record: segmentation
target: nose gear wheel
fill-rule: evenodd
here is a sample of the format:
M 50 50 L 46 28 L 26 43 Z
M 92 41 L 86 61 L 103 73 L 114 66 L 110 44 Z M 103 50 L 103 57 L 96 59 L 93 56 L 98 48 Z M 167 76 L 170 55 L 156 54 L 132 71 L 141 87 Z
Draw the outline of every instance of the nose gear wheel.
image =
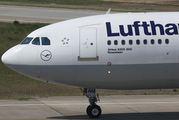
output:
M 96 118 L 100 117 L 101 113 L 102 112 L 100 107 L 97 105 L 91 105 L 93 106 L 89 105 L 86 110 L 88 116 L 92 118 Z

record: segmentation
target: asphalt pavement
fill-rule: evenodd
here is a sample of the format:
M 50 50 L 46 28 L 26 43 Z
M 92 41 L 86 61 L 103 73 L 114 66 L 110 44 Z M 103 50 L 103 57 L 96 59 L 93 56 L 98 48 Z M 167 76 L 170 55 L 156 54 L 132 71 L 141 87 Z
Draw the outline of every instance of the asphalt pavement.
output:
M 97 103 L 102 109 L 102 116 L 97 119 L 114 120 L 170 120 L 179 120 L 179 95 L 125 95 L 123 96 L 101 96 L 101 101 Z M 86 107 L 89 105 L 88 100 L 85 96 L 62 96 L 58 97 L 39 98 L 28 100 L 0 100 L 0 119 L 13 120 L 21 119 L 24 120 L 44 120 L 48 119 L 57 120 L 84 120 L 91 119 L 86 114 Z
M 18 6 L 12 6 L 0 5 L 0 21 L 3 22 L 12 22 L 15 20 L 17 20 L 21 22 L 33 22 L 48 23 L 52 23 L 66 20 L 75 18 L 89 16 L 94 15 L 105 14 L 105 11 L 96 11 L 81 9 L 78 10 L 74 9 L 69 9 L 51 8 L 36 7 Z

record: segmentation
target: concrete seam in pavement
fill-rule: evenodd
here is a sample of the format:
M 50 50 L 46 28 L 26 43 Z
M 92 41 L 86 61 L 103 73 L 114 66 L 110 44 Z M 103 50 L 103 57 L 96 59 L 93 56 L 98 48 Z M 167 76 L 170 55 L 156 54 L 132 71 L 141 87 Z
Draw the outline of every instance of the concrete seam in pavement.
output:
M 63 117 L 65 117 L 66 119 L 70 119 L 66 117 L 66 116 L 55 109 L 49 106 L 38 99 L 36 97 L 36 100 L 47 107 L 61 115 L 63 115 Z
M 126 106 L 125 104 L 118 103 L 114 101 L 113 102 L 118 104 L 131 110 L 137 113 L 141 113 L 137 111 L 136 110 Z M 142 116 L 149 118 L 151 120 L 153 119 L 151 118 L 147 115 L 146 114 L 142 114 Z M 112 100 L 111 99 L 111 101 L 112 101 Z
M 119 102 L 120 105 L 125 107 L 137 113 L 141 113 L 131 108 L 126 106 L 125 104 L 120 104 Z M 149 118 L 151 120 L 153 119 L 151 118 L 146 114 L 142 114 L 142 116 Z

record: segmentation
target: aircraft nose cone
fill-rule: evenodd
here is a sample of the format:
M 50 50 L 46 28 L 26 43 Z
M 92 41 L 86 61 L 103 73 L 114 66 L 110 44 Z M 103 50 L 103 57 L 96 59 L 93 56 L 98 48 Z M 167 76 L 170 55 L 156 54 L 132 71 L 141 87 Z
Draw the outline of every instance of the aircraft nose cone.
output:
M 2 62 L 7 65 L 18 65 L 19 63 L 19 53 L 17 47 L 14 47 L 10 49 L 3 54 L 1 58 Z

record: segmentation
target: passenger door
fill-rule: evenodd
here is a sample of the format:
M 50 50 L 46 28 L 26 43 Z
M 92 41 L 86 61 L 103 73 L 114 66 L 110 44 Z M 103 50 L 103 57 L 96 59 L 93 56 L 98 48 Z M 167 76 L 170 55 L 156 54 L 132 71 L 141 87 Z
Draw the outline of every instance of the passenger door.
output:
M 96 32 L 97 32 L 96 28 L 81 28 L 80 31 L 80 51 L 79 49 L 80 58 L 96 58 L 97 56 L 97 36 Z

